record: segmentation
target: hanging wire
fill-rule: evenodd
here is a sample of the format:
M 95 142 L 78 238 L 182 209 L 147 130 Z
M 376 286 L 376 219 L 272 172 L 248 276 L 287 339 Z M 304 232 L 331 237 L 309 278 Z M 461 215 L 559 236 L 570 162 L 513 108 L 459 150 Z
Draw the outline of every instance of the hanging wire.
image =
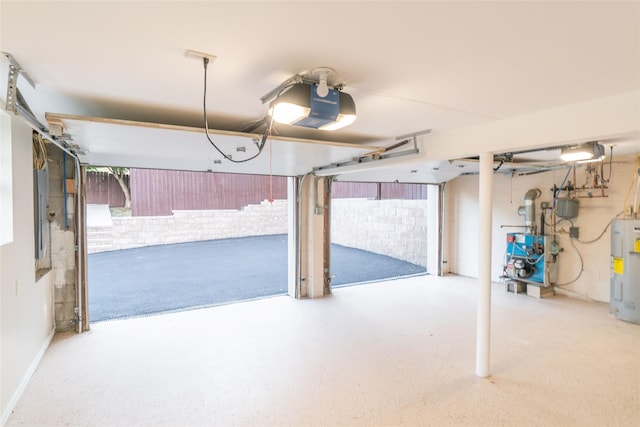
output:
M 273 143 L 271 138 L 271 134 L 269 131 L 269 141 L 268 139 L 269 145 L 269 199 L 268 199 L 271 204 L 273 204 L 274 200 L 273 195 Z M 270 122 L 269 129 L 270 130 L 271 128 L 271 124 Z M 273 119 L 272 117 L 271 122 Z
M 34 169 L 41 170 L 45 170 L 47 162 L 47 153 L 45 144 L 43 139 L 40 133 L 34 131 L 32 134 L 33 164 Z
M 209 60 L 209 58 L 205 57 L 203 58 L 204 70 L 204 82 L 203 105 L 205 128 L 205 133 L 206 137 L 212 146 L 227 160 L 234 163 L 242 163 L 247 162 L 256 158 L 262 153 L 264 147 L 272 125 L 272 120 L 266 129 L 260 142 L 257 143 L 258 148 L 258 152 L 251 157 L 245 159 L 239 160 L 232 159 L 232 157 L 226 154 L 214 143 L 209 134 L 208 122 L 206 105 L 207 89 L 207 71 Z
M 613 145 L 610 146 L 609 166 L 609 175 L 607 179 L 605 181 L 604 176 L 604 165 L 603 167 L 602 174 L 603 176 L 602 177 L 603 181 L 607 183 L 610 182 L 611 177 L 612 173 L 612 167 L 613 149 Z
M 594 239 L 587 241 L 580 240 L 579 238 L 576 238 L 577 241 L 584 244 L 590 244 L 595 242 L 601 239 L 611 225 L 611 221 L 608 222 L 608 223 L 601 233 Z M 621 216 L 624 212 L 622 211 L 617 214 L 614 218 L 617 218 Z
M 580 270 L 577 276 L 572 280 L 568 282 L 560 284 L 556 284 L 555 286 L 560 287 L 566 286 L 575 283 L 581 276 L 584 270 L 584 261 L 582 256 L 576 245 L 575 246 L 574 238 L 571 238 L 570 241 L 575 250 L 579 257 L 580 261 Z
M 634 186 L 634 184 L 638 184 L 638 179 L 636 178 L 640 177 L 640 176 L 637 172 L 632 178 L 630 187 L 629 188 L 625 196 L 623 208 L 625 208 L 626 210 L 628 199 Z M 635 162 L 637 167 L 640 169 L 640 157 L 639 159 L 638 153 L 636 153 L 635 158 Z M 634 215 L 634 218 L 636 214 L 635 210 L 635 206 L 634 208 L 634 212 L 631 213 Z
M 510 187 L 510 204 L 513 204 L 513 183 L 515 172 L 514 174 L 513 164 L 513 160 L 512 158 L 511 164 L 511 168 Z

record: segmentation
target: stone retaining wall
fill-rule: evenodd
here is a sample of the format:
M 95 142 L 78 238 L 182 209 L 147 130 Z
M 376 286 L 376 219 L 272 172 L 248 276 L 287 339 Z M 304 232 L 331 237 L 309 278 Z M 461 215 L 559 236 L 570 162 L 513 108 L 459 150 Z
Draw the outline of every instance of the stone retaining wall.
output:
M 332 242 L 340 245 L 357 248 L 397 258 L 425 267 L 427 266 L 427 200 L 374 200 L 352 199 L 333 199 L 332 204 L 332 219 L 331 228 Z
M 98 244 L 96 239 L 92 245 L 92 234 L 107 233 L 104 229 L 89 230 L 89 253 L 146 246 L 261 235 L 286 234 L 288 226 L 287 200 L 277 200 L 272 204 L 265 200 L 259 205 L 250 205 L 240 210 L 199 210 L 175 211 L 169 216 L 137 217 L 114 217 L 110 235 Z M 427 257 L 427 200 L 380 200 L 358 199 L 333 199 L 332 204 L 332 218 L 331 231 L 333 243 L 390 256 L 426 267 Z
M 259 205 L 249 205 L 239 210 L 176 210 L 169 216 L 137 217 L 113 217 L 113 245 L 112 250 L 123 249 L 146 246 L 219 239 L 262 235 L 287 234 L 287 200 L 276 200 L 272 204 L 265 200 Z

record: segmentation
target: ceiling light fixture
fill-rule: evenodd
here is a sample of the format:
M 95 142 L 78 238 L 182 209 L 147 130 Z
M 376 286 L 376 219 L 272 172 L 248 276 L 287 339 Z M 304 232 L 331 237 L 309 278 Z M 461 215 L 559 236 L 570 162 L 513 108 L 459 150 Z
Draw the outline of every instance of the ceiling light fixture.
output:
M 570 162 L 597 160 L 604 156 L 604 147 L 595 141 L 591 141 L 585 143 L 561 148 L 561 158 L 563 161 Z
M 288 84 L 292 79 L 287 80 L 287 85 L 283 87 L 271 102 L 269 108 L 269 113 L 275 121 L 279 123 L 306 127 L 323 130 L 336 130 L 352 124 L 356 118 L 356 112 L 354 100 L 350 95 L 328 85 L 328 76 L 334 71 L 330 68 L 322 67 L 313 70 L 312 75 L 316 78 L 311 80 L 301 77 Z M 268 95 L 262 98 L 265 103 Z
M 577 163 L 589 163 L 596 162 L 604 160 L 605 156 L 605 150 L 604 146 L 596 142 L 593 146 L 594 155 L 591 159 L 578 161 Z

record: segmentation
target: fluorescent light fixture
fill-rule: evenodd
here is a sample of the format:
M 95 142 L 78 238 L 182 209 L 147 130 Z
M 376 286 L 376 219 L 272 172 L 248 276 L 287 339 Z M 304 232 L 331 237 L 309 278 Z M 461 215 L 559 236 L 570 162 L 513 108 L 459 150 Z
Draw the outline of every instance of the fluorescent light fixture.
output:
M 605 151 L 604 146 L 598 143 L 595 143 L 593 147 L 594 149 L 594 157 L 590 159 L 578 161 L 577 163 L 589 163 L 596 162 L 604 160 L 605 156 Z
M 323 130 L 336 130 L 352 124 L 356 118 L 355 103 L 350 95 L 332 88 L 327 88 L 325 96 L 321 96 L 324 88 L 318 91 L 318 85 L 306 83 L 296 83 L 271 102 L 269 112 L 275 121 L 279 123 L 306 127 Z
M 601 159 L 599 158 L 604 156 L 604 150 L 603 146 L 594 141 L 586 142 L 586 143 L 573 146 L 565 147 L 561 149 L 561 160 L 568 162 L 589 161 L 591 160 L 596 161 Z

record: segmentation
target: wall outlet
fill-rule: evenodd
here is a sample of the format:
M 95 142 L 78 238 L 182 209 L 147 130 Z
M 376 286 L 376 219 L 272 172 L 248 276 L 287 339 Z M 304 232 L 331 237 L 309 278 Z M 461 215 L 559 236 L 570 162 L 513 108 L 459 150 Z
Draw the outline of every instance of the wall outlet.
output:
M 624 208 L 624 215 L 625 217 L 629 217 L 633 215 L 633 209 L 631 205 L 626 205 Z

